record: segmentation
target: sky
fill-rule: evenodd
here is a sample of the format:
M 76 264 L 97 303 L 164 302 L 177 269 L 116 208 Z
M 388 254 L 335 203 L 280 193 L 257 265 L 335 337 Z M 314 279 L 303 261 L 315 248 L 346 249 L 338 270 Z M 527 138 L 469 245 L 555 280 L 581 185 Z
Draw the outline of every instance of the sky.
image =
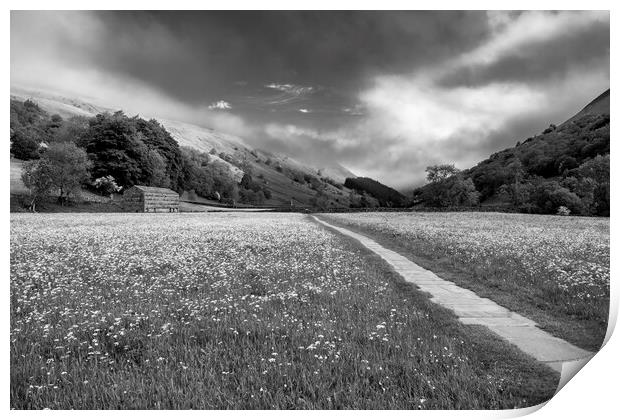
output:
M 266 11 L 64 12 L 11 11 L 11 85 L 45 89 L 134 113 L 189 122 L 242 137 L 250 147 L 286 154 L 319 166 L 339 163 L 359 176 L 368 176 L 404 191 L 424 183 L 426 166 L 450 162 L 465 170 L 488 156 L 569 118 L 610 86 L 610 12 L 580 11 L 392 11 L 292 12 Z

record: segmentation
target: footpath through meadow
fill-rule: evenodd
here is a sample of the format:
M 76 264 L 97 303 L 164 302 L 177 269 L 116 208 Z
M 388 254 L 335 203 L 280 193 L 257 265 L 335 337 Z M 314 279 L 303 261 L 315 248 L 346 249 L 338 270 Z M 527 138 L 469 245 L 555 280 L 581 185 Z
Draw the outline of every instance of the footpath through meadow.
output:
M 430 294 L 433 302 L 452 310 L 463 324 L 472 324 L 483 325 L 537 360 L 548 365 L 553 369 L 561 373 L 563 365 L 568 362 L 581 361 L 592 357 L 593 353 L 577 347 L 538 328 L 535 322 L 527 318 L 509 310 L 486 298 L 482 298 L 470 290 L 458 286 L 452 282 L 444 280 L 432 272 L 421 267 L 403 256 L 380 245 L 372 239 L 343 228 L 332 225 L 311 215 L 313 220 L 344 235 L 355 239 L 389 263 L 406 281 L 414 284 L 421 290 Z

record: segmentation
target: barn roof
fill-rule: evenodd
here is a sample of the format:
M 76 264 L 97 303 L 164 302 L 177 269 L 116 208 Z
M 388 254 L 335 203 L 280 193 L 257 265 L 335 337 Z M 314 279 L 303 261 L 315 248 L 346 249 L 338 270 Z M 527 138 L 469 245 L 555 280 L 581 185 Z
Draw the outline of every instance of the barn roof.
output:
M 136 185 L 131 188 L 135 188 L 140 190 L 144 192 L 158 193 L 167 194 L 173 194 L 177 196 L 179 194 L 174 191 L 167 188 L 153 187 Z

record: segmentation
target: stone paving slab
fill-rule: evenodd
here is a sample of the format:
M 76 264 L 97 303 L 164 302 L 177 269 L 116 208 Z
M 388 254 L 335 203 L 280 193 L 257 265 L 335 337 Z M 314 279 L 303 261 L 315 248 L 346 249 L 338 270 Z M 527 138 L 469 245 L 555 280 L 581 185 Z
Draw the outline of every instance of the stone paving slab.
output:
M 534 326 L 515 326 L 498 325 L 489 327 L 492 331 L 514 343 L 525 352 L 530 354 L 540 361 L 547 362 L 553 362 L 574 360 L 578 360 L 590 356 L 590 352 L 579 348 Z
M 509 316 L 510 312 L 508 311 L 499 311 L 493 310 L 475 309 L 471 310 L 471 309 L 449 308 L 460 318 L 494 318 L 503 319 Z
M 467 325 L 483 325 L 488 327 L 493 326 L 511 326 L 515 327 L 528 326 L 535 326 L 536 324 L 532 321 L 525 318 L 521 319 L 517 317 L 511 316 L 514 314 L 510 314 L 510 316 L 502 317 L 460 317 L 460 322 Z
M 459 318 L 460 322 L 467 325 L 483 325 L 512 344 L 516 345 L 519 349 L 555 370 L 561 372 L 565 362 L 585 359 L 590 357 L 594 354 L 577 347 L 538 328 L 535 322 L 527 318 L 497 304 L 490 299 L 480 297 L 474 292 L 442 279 L 434 273 L 419 266 L 398 253 L 385 248 L 369 238 L 346 229 L 334 226 L 315 217 L 310 216 L 316 221 L 341 233 L 346 236 L 354 238 L 388 262 L 405 280 L 416 285 L 419 289 L 432 295 L 430 300 L 453 311 Z
M 421 275 L 412 275 L 405 273 L 401 274 L 407 281 L 415 283 L 420 285 L 439 286 L 445 285 L 445 281 L 437 278 L 428 277 Z
M 467 296 L 461 297 L 450 295 L 446 296 L 441 298 L 434 297 L 430 300 L 432 300 L 445 305 L 457 305 L 480 306 L 489 306 L 495 303 L 489 299 L 485 298 L 477 298 L 474 296 Z

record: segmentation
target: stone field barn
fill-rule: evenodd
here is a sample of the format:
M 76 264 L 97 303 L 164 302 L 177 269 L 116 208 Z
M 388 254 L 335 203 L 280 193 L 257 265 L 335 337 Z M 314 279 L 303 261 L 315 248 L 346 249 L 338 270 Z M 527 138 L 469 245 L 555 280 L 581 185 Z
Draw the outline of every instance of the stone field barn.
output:
M 131 212 L 179 212 L 179 196 L 175 191 L 165 188 L 138 186 L 134 186 L 124 191 L 122 196 L 121 205 L 124 211 Z

